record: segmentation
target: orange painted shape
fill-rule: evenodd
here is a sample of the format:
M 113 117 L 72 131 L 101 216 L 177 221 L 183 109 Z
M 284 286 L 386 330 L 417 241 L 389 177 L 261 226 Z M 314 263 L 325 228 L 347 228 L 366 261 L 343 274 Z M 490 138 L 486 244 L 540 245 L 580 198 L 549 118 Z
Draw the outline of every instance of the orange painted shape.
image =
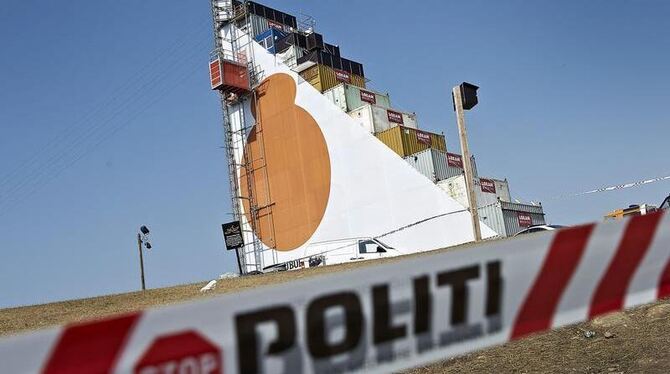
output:
M 280 251 L 290 251 L 303 245 L 315 232 L 324 216 L 330 193 L 331 176 L 330 159 L 325 139 L 318 124 L 308 112 L 295 104 L 296 84 L 292 77 L 286 74 L 281 73 L 272 75 L 262 82 L 257 91 L 257 103 L 253 109 L 256 119 L 256 125 L 250 132 L 245 149 L 245 158 L 249 158 L 253 166 L 248 175 L 243 171 L 240 177 L 242 196 L 249 197 L 248 178 L 251 182 L 251 189 L 258 211 L 255 228 L 256 234 L 265 245 Z M 247 221 L 251 222 L 249 200 L 243 199 L 243 207 Z

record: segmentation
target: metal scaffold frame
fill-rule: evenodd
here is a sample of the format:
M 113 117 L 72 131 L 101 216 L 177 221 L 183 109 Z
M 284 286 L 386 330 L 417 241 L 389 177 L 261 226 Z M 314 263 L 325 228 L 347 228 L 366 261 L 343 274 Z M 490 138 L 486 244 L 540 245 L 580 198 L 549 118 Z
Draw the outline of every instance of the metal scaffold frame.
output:
M 249 224 L 251 230 L 245 230 L 252 239 L 252 243 L 245 243 L 244 247 L 237 250 L 241 270 L 244 274 L 254 271 L 262 271 L 264 245 L 255 233 L 260 232 L 258 227 L 261 214 L 269 217 L 271 234 L 269 251 L 275 248 L 274 221 L 272 215 L 272 206 L 267 173 L 261 177 L 265 184 L 265 201 L 269 203 L 259 207 L 258 202 L 255 173 L 266 173 L 265 149 L 262 134 L 262 127 L 257 114 L 255 124 L 249 125 L 245 115 L 246 104 L 258 111 L 258 87 L 263 78 L 264 72 L 255 64 L 253 47 L 254 25 L 250 20 L 246 1 L 236 6 L 232 0 L 211 0 L 211 6 L 215 47 L 211 57 L 246 64 L 251 92 L 238 95 L 219 89 L 219 94 L 223 117 L 224 143 L 228 165 L 231 200 L 231 208 L 235 219 L 243 223 L 242 201 L 247 200 L 251 218 Z M 260 155 L 256 159 L 250 146 L 245 148 L 247 134 L 254 131 L 260 142 Z M 242 189 L 238 182 L 238 167 L 246 176 L 248 196 L 243 196 Z M 235 129 L 233 125 L 231 108 L 238 104 L 239 128 Z M 221 30 L 226 25 L 232 23 L 230 40 L 224 40 Z M 252 246 L 254 264 L 248 264 L 247 249 L 248 245 Z M 236 160 L 236 152 L 240 152 L 241 147 L 241 159 L 239 164 Z M 272 251 L 273 258 L 276 262 L 276 251 Z M 230 49 L 224 51 L 224 41 Z M 236 144 L 236 140 L 241 140 L 241 144 Z

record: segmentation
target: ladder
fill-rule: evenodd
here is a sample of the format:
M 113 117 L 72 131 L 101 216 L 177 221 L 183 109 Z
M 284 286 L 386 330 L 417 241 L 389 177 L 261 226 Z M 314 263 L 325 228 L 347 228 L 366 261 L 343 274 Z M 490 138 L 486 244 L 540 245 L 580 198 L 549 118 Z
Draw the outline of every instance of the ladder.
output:
M 236 7 L 231 0 L 211 0 L 214 30 L 215 48 L 213 55 L 220 58 L 246 64 L 252 93 L 238 97 L 219 91 L 223 117 L 223 124 L 225 136 L 225 146 L 228 165 L 231 200 L 231 207 L 236 220 L 242 220 L 241 201 L 248 201 L 251 230 L 245 230 L 252 239 L 251 248 L 254 263 L 249 263 L 247 256 L 247 244 L 237 251 L 243 273 L 262 270 L 264 246 L 258 236 L 260 214 L 269 215 L 270 229 L 272 230 L 271 241 L 268 250 L 274 249 L 274 223 L 272 219 L 272 203 L 258 207 L 258 199 L 256 195 L 255 176 L 257 172 L 266 173 L 264 142 L 260 143 L 260 154 L 257 158 L 248 146 L 245 152 L 246 139 L 250 131 L 256 131 L 256 137 L 262 132 L 260 123 L 251 126 L 245 117 L 245 105 L 257 108 L 257 89 L 265 74 L 254 62 L 253 39 L 254 34 L 253 25 L 249 20 L 246 1 Z M 243 196 L 237 177 L 238 168 L 246 174 L 247 196 Z M 233 22 L 230 38 L 224 39 L 221 34 L 222 26 Z M 230 117 L 237 112 L 240 128 L 234 128 Z M 236 163 L 236 153 L 242 155 L 240 163 Z M 270 196 L 265 196 L 264 201 L 270 202 Z M 238 109 L 232 113 L 231 108 L 236 105 Z M 268 183 L 267 174 L 261 179 Z M 276 252 L 272 251 L 273 257 L 276 262 Z M 269 185 L 264 189 L 269 194 Z M 261 165 L 257 166 L 260 160 Z

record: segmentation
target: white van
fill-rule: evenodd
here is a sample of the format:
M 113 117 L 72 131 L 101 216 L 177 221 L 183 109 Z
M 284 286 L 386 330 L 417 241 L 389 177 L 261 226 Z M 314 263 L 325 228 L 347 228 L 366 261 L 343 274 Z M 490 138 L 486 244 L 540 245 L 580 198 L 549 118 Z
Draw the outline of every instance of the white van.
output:
M 355 238 L 325 241 L 312 243 L 305 247 L 303 256 L 297 259 L 292 260 L 268 266 L 263 269 L 263 272 L 272 272 L 294 270 L 312 267 L 375 259 L 387 257 L 394 257 L 404 254 L 378 239 L 367 237 L 369 238 Z

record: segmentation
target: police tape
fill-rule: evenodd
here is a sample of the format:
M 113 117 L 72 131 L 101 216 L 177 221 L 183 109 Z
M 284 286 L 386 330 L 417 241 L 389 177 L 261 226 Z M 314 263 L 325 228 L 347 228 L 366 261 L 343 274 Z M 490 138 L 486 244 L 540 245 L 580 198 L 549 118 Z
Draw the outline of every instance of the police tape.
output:
M 0 359 L 3 373 L 101 373 L 106 372 L 151 374 L 166 373 L 233 373 L 278 372 L 288 373 L 389 372 L 434 362 L 559 326 L 583 321 L 602 314 L 645 303 L 670 295 L 670 215 L 655 213 L 615 223 L 572 227 L 548 234 L 488 243 L 477 247 L 410 258 L 393 263 L 372 265 L 353 270 L 191 303 L 140 312 L 6 339 L 0 342 Z

